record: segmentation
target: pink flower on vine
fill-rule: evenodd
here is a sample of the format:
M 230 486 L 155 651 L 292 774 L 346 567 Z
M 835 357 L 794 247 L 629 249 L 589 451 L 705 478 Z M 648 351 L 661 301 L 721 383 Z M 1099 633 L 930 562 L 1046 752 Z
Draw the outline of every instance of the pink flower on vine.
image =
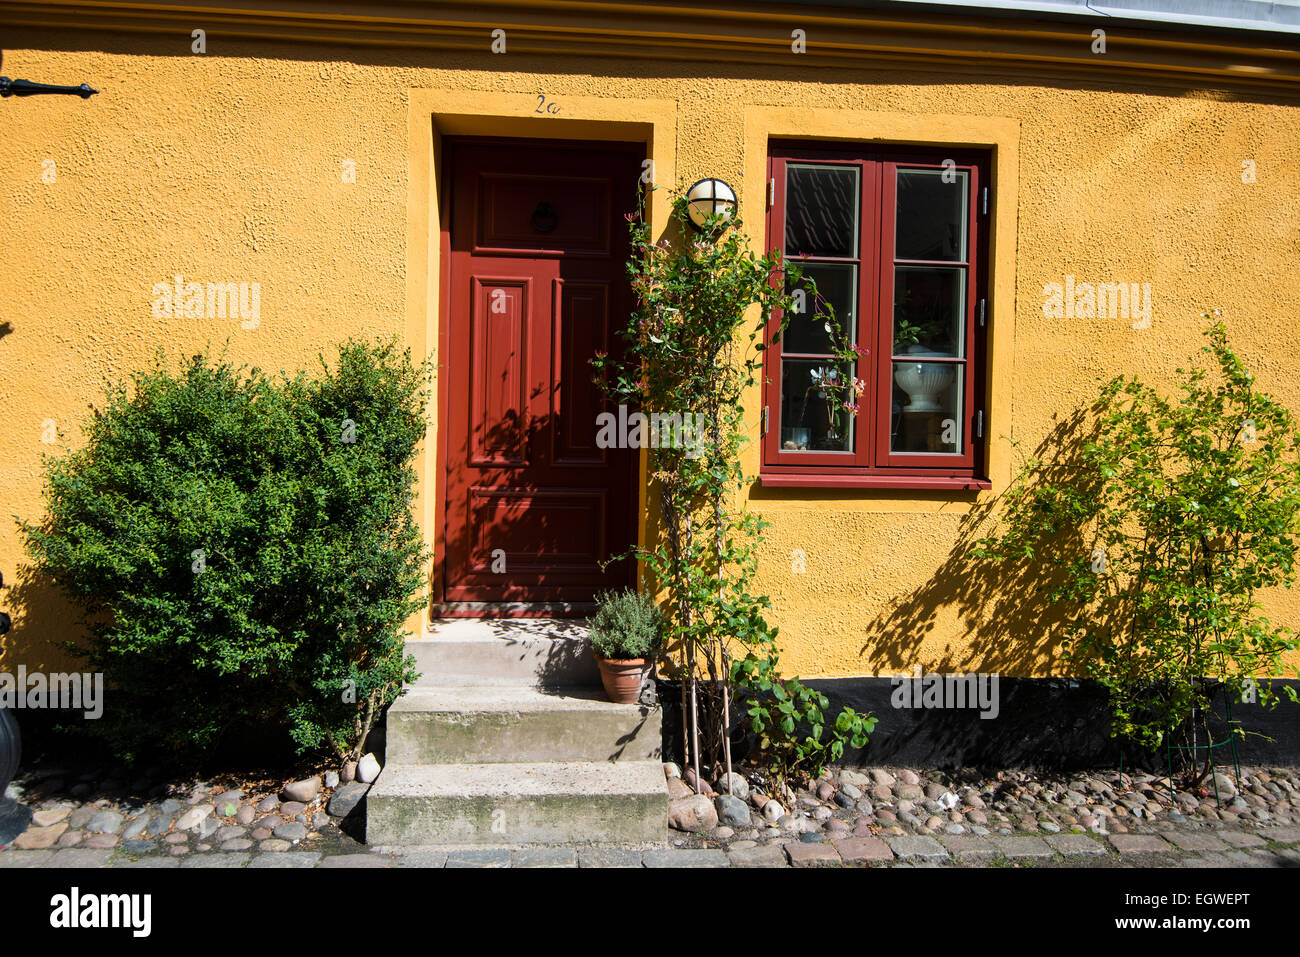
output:
M 860 344 L 855 343 L 851 348 L 854 353 L 863 358 L 868 357 L 870 350 L 864 347 Z

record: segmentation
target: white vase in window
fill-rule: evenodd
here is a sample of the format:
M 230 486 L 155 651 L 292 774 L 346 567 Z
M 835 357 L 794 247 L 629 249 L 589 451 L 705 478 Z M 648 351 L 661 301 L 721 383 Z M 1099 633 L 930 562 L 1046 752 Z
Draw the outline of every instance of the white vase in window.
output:
M 910 401 L 902 410 L 911 413 L 944 411 L 938 399 L 951 384 L 955 375 L 952 364 L 943 363 L 906 362 L 897 364 L 894 375 L 896 383 L 908 394 Z M 912 345 L 907 351 L 910 356 L 936 356 L 942 354 L 919 345 Z

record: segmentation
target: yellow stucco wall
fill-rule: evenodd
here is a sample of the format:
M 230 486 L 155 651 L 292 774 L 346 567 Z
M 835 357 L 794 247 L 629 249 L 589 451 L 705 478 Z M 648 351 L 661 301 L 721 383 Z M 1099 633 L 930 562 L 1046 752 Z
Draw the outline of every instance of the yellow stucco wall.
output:
M 16 617 L 0 666 L 51 667 L 62 660 L 50 642 L 77 634 L 73 616 L 57 596 L 25 574 L 17 529 L 7 516 L 38 518 L 43 429 L 53 419 L 62 444 L 79 443 L 78 420 L 101 393 L 101 381 L 146 364 L 159 348 L 174 357 L 226 342 L 231 358 L 274 369 L 304 366 L 342 337 L 402 335 L 420 353 L 434 348 L 437 308 L 436 186 L 441 132 L 641 139 L 655 158 L 661 186 L 717 175 L 737 186 L 752 233 L 761 238 L 763 149 L 768 134 L 980 144 L 995 147 L 992 442 L 995 494 L 1009 476 L 1008 436 L 1036 446 L 1059 418 L 1094 393 L 1096 377 L 1132 371 L 1160 381 L 1200 346 L 1201 311 L 1219 306 L 1260 385 L 1300 411 L 1300 381 L 1296 380 L 1300 171 L 1300 96 L 1204 92 L 1169 81 L 1043 82 L 1026 73 L 994 75 L 946 68 L 839 69 L 670 63 L 479 53 L 228 42 L 200 57 L 172 38 L 88 34 L 77 42 L 24 29 L 0 51 L 4 75 L 96 86 L 96 98 L 38 97 L 0 101 L 0 403 L 6 427 L 0 431 L 0 567 L 8 585 L 0 600 Z M 971 493 L 765 489 L 752 502 L 771 523 L 759 582 L 773 597 L 787 668 L 807 677 L 889 673 L 914 665 L 1042 675 L 1051 664 L 1024 601 L 953 557 L 970 535 Z M 1151 329 L 1135 331 L 1127 321 L 1045 319 L 1042 287 L 1069 274 L 1083 281 L 1150 282 L 1154 307 Z M 260 323 L 246 331 L 237 319 L 155 319 L 151 289 L 179 274 L 196 282 L 259 282 Z M 430 533 L 436 478 L 431 451 L 424 457 L 421 514 Z M 1276 620 L 1300 624 L 1300 598 L 1287 593 L 1269 603 Z M 553 118 L 532 115 L 540 93 L 567 111 Z M 1258 181 L 1242 183 L 1242 162 L 1255 160 Z M 806 554 L 806 573 L 791 572 L 795 549 Z M 344 161 L 355 162 L 356 183 L 343 182 Z

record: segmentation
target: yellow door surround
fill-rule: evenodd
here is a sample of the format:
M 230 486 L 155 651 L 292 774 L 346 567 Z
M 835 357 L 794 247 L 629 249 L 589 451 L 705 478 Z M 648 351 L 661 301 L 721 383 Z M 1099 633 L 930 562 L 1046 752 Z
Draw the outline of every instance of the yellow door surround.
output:
M 534 92 L 471 91 L 444 89 L 417 89 L 409 92 L 408 122 L 410 171 L 408 196 L 406 341 L 417 359 L 428 356 L 437 361 L 442 279 L 441 213 L 443 138 L 453 136 L 591 140 L 645 143 L 648 172 L 656 183 L 675 186 L 677 107 L 675 100 L 556 95 Z M 418 461 L 419 483 L 416 510 L 426 542 L 435 544 L 440 526 L 440 477 L 438 473 L 438 386 L 436 382 L 427 414 L 429 423 Z M 670 188 L 651 193 L 648 213 L 653 229 L 662 230 L 669 216 Z M 645 457 L 642 452 L 640 491 L 641 539 L 645 539 L 646 509 Z M 418 634 L 423 630 L 423 614 L 408 620 L 408 627 Z M 432 567 L 425 578 L 432 581 Z

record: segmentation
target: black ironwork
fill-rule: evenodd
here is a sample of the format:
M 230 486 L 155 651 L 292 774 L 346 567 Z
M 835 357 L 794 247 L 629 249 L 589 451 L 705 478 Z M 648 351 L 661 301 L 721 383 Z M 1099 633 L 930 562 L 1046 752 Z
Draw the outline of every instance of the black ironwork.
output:
M 38 94 L 63 94 L 80 95 L 84 100 L 99 92 L 85 83 L 75 86 L 62 86 L 32 82 L 22 79 L 11 79 L 7 77 L 0 77 L 0 97 L 37 95 Z
M 540 201 L 532 214 L 531 221 L 535 229 L 542 232 L 549 232 L 555 229 L 558 224 L 558 214 L 548 201 Z

